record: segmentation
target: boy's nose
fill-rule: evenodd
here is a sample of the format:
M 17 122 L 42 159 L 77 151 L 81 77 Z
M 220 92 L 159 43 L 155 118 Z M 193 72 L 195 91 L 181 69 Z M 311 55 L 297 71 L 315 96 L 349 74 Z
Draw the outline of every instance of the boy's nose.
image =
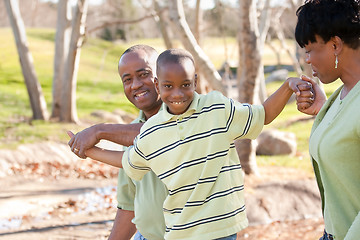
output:
M 179 88 L 175 89 L 174 90 L 172 94 L 174 98 L 181 98 L 185 95 L 184 94 L 181 89 L 177 89 Z

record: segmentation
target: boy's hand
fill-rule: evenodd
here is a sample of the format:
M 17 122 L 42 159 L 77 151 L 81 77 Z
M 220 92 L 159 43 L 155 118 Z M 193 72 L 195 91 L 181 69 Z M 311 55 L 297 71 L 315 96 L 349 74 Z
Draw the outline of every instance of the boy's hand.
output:
M 301 92 L 299 96 L 298 95 L 296 99 L 297 101 L 297 106 L 299 111 L 306 114 L 313 115 L 317 115 L 326 100 L 326 96 L 324 92 L 317 83 L 310 78 L 306 76 L 301 76 L 301 80 L 311 84 L 312 87 L 311 90 L 313 96 L 309 99 L 308 97 L 308 93 L 304 92 L 304 93 Z
M 299 78 L 292 77 L 288 79 L 289 81 L 289 86 L 291 90 L 295 93 L 297 103 L 297 107 L 299 111 L 301 111 L 310 107 L 314 101 L 314 91 L 313 91 L 311 83 L 310 83 Z
M 85 129 L 81 131 L 74 135 L 71 131 L 68 131 L 68 134 L 71 138 L 68 144 L 70 146 L 71 150 L 75 154 L 79 157 L 84 159 L 87 157 L 85 153 L 85 151 L 92 147 L 96 145 L 99 141 L 96 137 L 96 130 L 94 126 Z

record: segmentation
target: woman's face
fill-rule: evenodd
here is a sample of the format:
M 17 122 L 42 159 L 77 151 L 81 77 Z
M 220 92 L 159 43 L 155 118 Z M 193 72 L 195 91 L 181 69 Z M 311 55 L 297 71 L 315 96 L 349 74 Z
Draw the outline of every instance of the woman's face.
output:
M 325 84 L 333 82 L 338 78 L 338 69 L 341 63 L 339 60 L 338 68 L 335 68 L 335 58 L 336 60 L 335 51 L 336 48 L 331 39 L 326 44 L 320 36 L 316 36 L 316 42 L 312 43 L 310 42 L 305 46 L 306 54 L 306 63 L 310 64 L 312 68 L 313 72 L 313 76 L 319 78 L 321 82 Z

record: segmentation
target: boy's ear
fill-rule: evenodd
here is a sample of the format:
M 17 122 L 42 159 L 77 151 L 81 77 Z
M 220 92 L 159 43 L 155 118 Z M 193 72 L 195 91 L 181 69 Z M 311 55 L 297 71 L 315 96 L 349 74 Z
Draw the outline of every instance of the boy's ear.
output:
M 197 85 L 198 76 L 199 75 L 195 74 L 194 83 L 195 89 Z
M 160 94 L 159 89 L 159 82 L 156 76 L 154 79 L 155 88 L 157 93 Z

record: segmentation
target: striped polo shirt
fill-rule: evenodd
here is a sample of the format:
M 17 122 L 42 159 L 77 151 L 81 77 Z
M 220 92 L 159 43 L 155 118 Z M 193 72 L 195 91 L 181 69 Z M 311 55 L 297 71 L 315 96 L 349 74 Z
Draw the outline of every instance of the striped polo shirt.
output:
M 245 211 L 243 173 L 233 140 L 240 138 L 256 138 L 262 130 L 265 115 L 263 106 L 255 106 L 236 102 L 224 96 L 218 92 L 214 91 L 206 95 L 195 94 L 194 99 L 186 112 L 180 115 L 173 115 L 168 112 L 166 107 L 147 121 L 143 126 L 133 145 L 125 153 L 122 161 L 125 172 L 133 179 L 140 180 L 148 171 L 152 170 L 168 188 L 168 193 L 163 206 L 166 228 L 165 239 L 213 239 L 227 236 L 236 233 L 246 227 L 248 223 Z

